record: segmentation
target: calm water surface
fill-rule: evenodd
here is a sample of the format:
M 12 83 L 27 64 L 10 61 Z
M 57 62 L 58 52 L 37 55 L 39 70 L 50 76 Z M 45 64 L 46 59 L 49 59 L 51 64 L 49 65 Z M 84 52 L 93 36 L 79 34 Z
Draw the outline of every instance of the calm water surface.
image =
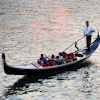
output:
M 0 0 L 0 100 L 100 100 L 100 61 L 99 63 L 100 55 L 100 46 L 97 50 L 88 60 L 87 63 L 84 63 L 85 68 L 80 69 L 76 71 L 73 71 L 67 72 L 53 76 L 42 78 L 37 78 L 33 76 L 22 76 L 6 75 L 4 72 L 2 64 L 1 54 L 4 50 L 5 54 L 6 52 L 7 62 L 12 65 L 16 65 L 25 64 L 33 62 L 38 58 L 40 53 L 44 53 L 48 55 L 48 56 L 53 53 L 57 54 L 59 51 L 63 50 L 75 41 L 83 36 L 82 29 L 83 31 L 85 21 L 88 20 L 90 21 L 92 25 L 96 27 L 97 31 L 99 31 L 100 30 L 99 25 L 100 27 L 100 1 L 98 0 L 55 0 L 57 1 L 51 0 L 20 0 L 22 1 L 16 0 Z M 81 47 L 85 46 L 85 39 L 83 39 L 79 44 L 80 48 Z M 72 51 L 76 48 L 72 47 L 66 52 Z M 96 35 L 97 34 L 94 34 L 94 39 Z

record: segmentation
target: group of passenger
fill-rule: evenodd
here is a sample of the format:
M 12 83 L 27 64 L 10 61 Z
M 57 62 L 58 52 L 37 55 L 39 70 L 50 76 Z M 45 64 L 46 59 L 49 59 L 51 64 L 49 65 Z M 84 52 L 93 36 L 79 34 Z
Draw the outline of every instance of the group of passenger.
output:
M 45 57 L 44 54 L 42 54 L 40 55 L 40 59 L 37 61 L 39 65 L 40 64 L 42 66 L 49 66 L 58 65 L 70 62 L 76 60 L 75 54 L 73 53 L 68 54 L 64 51 L 62 52 L 60 52 L 56 57 L 53 53 L 49 59 L 49 57 Z

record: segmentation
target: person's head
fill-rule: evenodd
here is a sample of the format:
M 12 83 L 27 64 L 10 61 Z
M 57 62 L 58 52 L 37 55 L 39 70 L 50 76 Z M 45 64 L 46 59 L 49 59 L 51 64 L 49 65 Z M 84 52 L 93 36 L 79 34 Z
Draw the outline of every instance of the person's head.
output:
M 54 53 L 53 55 L 52 53 L 51 58 L 55 58 Z
M 89 21 L 86 21 L 86 25 L 88 28 L 89 24 Z
M 45 55 L 41 54 L 41 58 L 42 57 Z
M 62 56 L 62 54 L 63 53 L 59 52 L 59 55 Z
M 56 56 L 56 59 L 59 59 L 59 56 Z

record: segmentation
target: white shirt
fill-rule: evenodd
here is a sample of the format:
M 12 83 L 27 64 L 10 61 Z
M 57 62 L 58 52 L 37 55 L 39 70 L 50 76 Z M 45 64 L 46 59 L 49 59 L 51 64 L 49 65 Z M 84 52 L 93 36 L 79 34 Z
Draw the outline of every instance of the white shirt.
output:
M 95 33 L 95 28 L 90 26 L 86 27 L 84 30 L 84 34 L 87 35 L 92 35 L 93 33 L 94 31 Z
M 63 58 L 63 56 L 59 56 L 59 59 L 62 60 Z

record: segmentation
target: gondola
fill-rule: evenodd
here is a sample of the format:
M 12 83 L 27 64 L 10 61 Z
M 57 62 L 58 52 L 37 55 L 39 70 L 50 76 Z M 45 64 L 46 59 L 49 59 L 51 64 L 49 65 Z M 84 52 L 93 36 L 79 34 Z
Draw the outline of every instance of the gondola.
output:
M 86 61 L 87 58 L 91 56 L 91 54 L 93 54 L 96 50 L 98 47 L 100 43 L 100 39 L 99 34 L 98 34 L 95 40 L 91 43 L 90 50 L 91 51 L 88 51 L 85 49 L 76 50 L 75 53 L 77 59 L 73 61 L 67 63 L 59 64 L 61 65 L 48 66 L 44 67 L 39 65 L 39 64 L 36 63 L 36 64 L 31 63 L 31 64 L 24 65 L 14 66 L 13 67 L 7 64 L 6 60 L 5 53 L 2 53 L 2 58 L 3 62 L 4 70 L 5 73 L 11 75 L 33 75 L 37 76 L 38 75 L 43 75 L 41 76 L 45 75 L 59 73 L 65 71 L 69 71 L 69 70 L 71 71 L 76 70 L 82 67 L 81 64 L 82 62 Z

